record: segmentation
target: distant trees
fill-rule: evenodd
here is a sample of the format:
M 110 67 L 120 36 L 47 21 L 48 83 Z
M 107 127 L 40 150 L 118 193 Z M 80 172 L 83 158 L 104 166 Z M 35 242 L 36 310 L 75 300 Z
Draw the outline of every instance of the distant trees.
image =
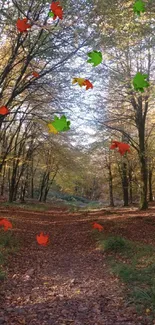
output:
M 126 141 L 130 143 L 133 148 L 137 151 L 139 159 L 140 177 L 140 194 L 141 192 L 140 205 L 140 209 L 147 209 L 148 205 L 147 196 L 148 172 L 146 142 L 146 125 L 150 108 L 154 99 L 154 77 L 155 73 L 154 68 L 154 50 L 155 46 L 153 34 L 154 32 L 154 12 L 151 6 L 151 1 L 147 4 L 146 12 L 140 19 L 136 18 L 133 10 L 132 1 L 123 1 L 121 2 L 114 0 L 109 5 L 103 1 L 102 6 L 98 6 L 96 9 L 100 17 L 96 23 L 101 34 L 101 40 L 100 44 L 104 51 L 103 56 L 105 59 L 105 67 L 109 69 L 108 81 L 105 85 L 106 92 L 101 98 L 102 104 L 98 105 L 100 109 L 98 115 L 98 119 L 102 124 L 102 128 L 104 126 L 110 130 L 115 130 L 125 137 Z M 134 90 L 132 84 L 132 79 L 137 72 L 147 73 L 150 86 L 143 94 Z M 126 163 L 123 161 L 122 179 L 124 191 L 124 200 L 128 201 L 127 194 L 128 181 L 126 167 Z M 106 118 L 101 112 L 101 105 L 107 105 Z M 135 130 L 137 135 L 137 143 L 134 142 Z M 130 131 L 129 124 L 132 128 Z

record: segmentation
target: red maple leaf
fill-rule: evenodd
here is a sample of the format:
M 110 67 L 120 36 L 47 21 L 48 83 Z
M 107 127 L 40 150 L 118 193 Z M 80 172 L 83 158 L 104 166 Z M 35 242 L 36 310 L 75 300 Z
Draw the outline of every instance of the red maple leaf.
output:
M 8 108 L 4 106 L 1 106 L 0 109 L 0 115 L 7 115 L 9 112 Z
M 7 231 L 10 227 L 12 230 L 12 223 L 6 219 L 4 218 L 0 220 L 0 226 L 4 226 L 4 231 Z
M 35 71 L 32 72 L 32 73 L 35 78 L 38 78 L 39 77 L 39 73 Z
M 102 226 L 99 224 L 95 222 L 93 224 L 93 228 L 95 229 L 99 229 L 97 230 L 102 231 L 103 230 L 103 226 Z
M 54 14 L 53 19 L 54 20 L 58 17 L 62 20 L 63 13 L 62 8 L 59 3 L 60 2 L 52 2 L 51 7 L 50 5 L 51 10 L 53 13 Z
M 124 155 L 126 151 L 127 152 L 130 152 L 130 148 L 129 144 L 121 142 L 115 141 L 113 141 L 112 146 L 111 144 L 110 149 L 113 149 L 118 148 L 118 152 L 122 155 Z
M 89 80 L 85 80 L 83 84 L 85 87 L 86 85 L 86 90 L 90 89 L 88 88 L 93 88 L 93 86 L 91 82 Z
M 47 246 L 49 242 L 49 236 L 48 235 L 44 235 L 44 234 L 42 231 L 39 236 L 38 234 L 36 237 L 38 244 L 42 245 L 43 246 Z
M 28 19 L 27 18 L 19 19 L 19 17 L 16 23 L 17 29 L 21 32 L 27 32 L 27 28 L 31 28 L 31 25 L 27 23 Z

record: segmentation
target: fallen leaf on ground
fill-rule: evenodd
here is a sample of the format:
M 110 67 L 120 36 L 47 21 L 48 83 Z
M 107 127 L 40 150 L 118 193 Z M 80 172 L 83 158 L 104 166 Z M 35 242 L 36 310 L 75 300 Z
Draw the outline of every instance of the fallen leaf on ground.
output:
M 48 235 L 44 235 L 44 234 L 42 231 L 39 236 L 38 234 L 36 237 L 38 244 L 43 246 L 47 246 L 49 242 L 49 236 Z
M 4 231 L 7 231 L 10 227 L 12 230 L 12 223 L 6 219 L 4 218 L 0 220 L 0 226 L 4 226 Z
M 93 228 L 95 229 L 99 229 L 97 230 L 101 231 L 103 230 L 103 226 L 95 222 L 93 224 Z

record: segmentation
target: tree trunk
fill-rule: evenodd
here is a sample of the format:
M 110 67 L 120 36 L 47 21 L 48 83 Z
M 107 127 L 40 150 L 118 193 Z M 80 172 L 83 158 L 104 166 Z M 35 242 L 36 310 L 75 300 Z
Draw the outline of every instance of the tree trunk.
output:
M 127 169 L 127 165 L 125 161 L 123 161 L 122 164 L 122 182 L 123 196 L 124 206 L 128 206 L 129 205 L 128 190 L 128 182 Z
M 109 178 L 109 202 L 110 200 L 109 205 L 112 207 L 114 207 L 113 191 L 112 174 L 111 169 L 111 164 L 108 164 Z
M 20 201 L 21 203 L 25 203 L 25 199 L 26 187 L 26 181 L 24 182 L 22 182 L 21 187 L 20 197 Z
M 34 177 L 33 164 L 33 158 L 32 156 L 31 170 L 31 186 L 30 184 L 31 188 L 31 197 L 33 200 L 34 196 Z
M 152 169 L 149 169 L 149 173 L 148 177 L 149 183 L 149 202 L 152 202 L 153 200 L 152 185 Z
M 143 123 L 141 121 L 141 124 L 139 124 L 139 142 L 140 150 L 139 154 L 140 168 L 141 179 L 140 198 L 140 210 L 145 210 L 148 208 L 147 193 L 148 177 L 147 168 L 147 160 L 145 154 L 145 128 Z
M 38 200 L 40 203 L 42 200 L 42 198 L 44 194 L 44 189 L 46 185 L 47 176 L 48 176 L 47 172 L 45 171 L 43 175 L 41 184 L 39 197 Z
M 4 165 L 3 168 L 2 178 L 1 187 L 1 196 L 5 195 L 4 194 L 4 187 L 5 181 L 6 169 L 6 165 Z
M 129 167 L 129 190 L 130 200 L 130 204 L 134 203 L 133 202 L 133 198 L 132 183 L 132 170 L 130 166 Z

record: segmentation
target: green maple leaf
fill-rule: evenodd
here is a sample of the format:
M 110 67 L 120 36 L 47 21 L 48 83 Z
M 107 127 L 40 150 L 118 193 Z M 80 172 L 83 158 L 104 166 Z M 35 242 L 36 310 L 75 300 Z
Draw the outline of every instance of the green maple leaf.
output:
M 138 91 L 138 90 L 142 92 L 144 92 L 144 87 L 146 87 L 146 88 L 150 86 L 149 82 L 144 79 L 148 78 L 148 75 L 146 74 L 142 74 L 138 72 L 135 76 L 133 80 L 133 84 L 136 91 Z
M 50 17 L 54 17 L 54 13 L 51 11 L 49 11 L 48 16 Z
M 67 121 L 65 115 L 63 115 L 60 119 L 56 116 L 54 117 L 54 121 L 51 123 L 56 130 L 59 131 L 66 131 L 70 129 L 70 121 Z
M 89 63 L 93 63 L 95 67 L 96 66 L 99 65 L 102 61 L 102 53 L 98 51 L 91 51 L 93 52 L 89 52 L 87 55 L 91 58 L 90 59 L 86 61 Z
M 134 5 L 133 8 L 135 14 L 136 12 L 139 17 L 141 12 L 142 13 L 145 12 L 145 3 L 141 0 L 137 0 Z

